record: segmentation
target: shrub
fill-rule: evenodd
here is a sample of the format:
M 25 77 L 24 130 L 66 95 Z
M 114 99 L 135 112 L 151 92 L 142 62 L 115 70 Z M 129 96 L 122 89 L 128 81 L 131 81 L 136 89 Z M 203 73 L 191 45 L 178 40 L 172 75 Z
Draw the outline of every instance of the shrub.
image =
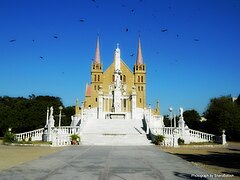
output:
M 70 136 L 71 140 L 71 144 L 74 145 L 78 145 L 80 141 L 80 136 L 76 134 L 73 134 Z
M 155 146 L 156 145 L 160 145 L 163 141 L 165 137 L 162 135 L 156 135 L 154 141 Z
M 16 135 L 14 133 L 7 131 L 4 135 L 3 142 L 6 143 L 12 143 L 17 142 Z
M 184 139 L 180 138 L 178 138 L 178 143 L 179 145 L 183 145 L 184 143 Z
M 80 141 L 80 136 L 76 134 L 72 134 L 70 137 L 73 142 L 73 140 Z

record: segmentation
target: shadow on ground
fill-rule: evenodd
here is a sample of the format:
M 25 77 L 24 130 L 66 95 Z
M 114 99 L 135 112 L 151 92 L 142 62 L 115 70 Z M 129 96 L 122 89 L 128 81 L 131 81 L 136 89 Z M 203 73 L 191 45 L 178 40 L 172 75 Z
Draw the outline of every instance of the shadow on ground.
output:
M 175 154 L 186 160 L 190 162 L 202 163 L 208 165 L 212 165 L 220 167 L 230 169 L 234 169 L 231 171 L 225 171 L 227 170 L 222 171 L 222 173 L 227 174 L 229 174 L 240 177 L 239 168 L 240 170 L 240 153 L 229 153 L 221 152 L 209 151 L 209 154 L 181 154 L 179 153 Z

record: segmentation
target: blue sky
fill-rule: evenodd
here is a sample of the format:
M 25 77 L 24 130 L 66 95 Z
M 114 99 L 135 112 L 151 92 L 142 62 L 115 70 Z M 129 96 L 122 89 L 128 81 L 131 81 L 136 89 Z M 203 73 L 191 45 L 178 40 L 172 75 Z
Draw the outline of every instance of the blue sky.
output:
M 177 113 L 179 106 L 185 109 L 195 109 L 201 113 L 205 110 L 211 98 L 230 94 L 236 98 L 240 92 L 240 9 L 240 0 L 234 0 L 137 0 L 21 0 L 0 0 L 0 68 L 0 95 L 17 96 L 27 97 L 32 94 L 39 95 L 51 95 L 61 97 L 65 106 L 74 105 L 77 97 L 81 102 L 84 98 L 86 82 L 90 82 L 90 66 L 94 57 L 96 38 L 99 33 L 100 41 L 101 60 L 105 69 L 113 62 L 113 53 L 117 43 L 120 43 L 121 57 L 131 69 L 135 63 L 138 37 L 140 34 L 142 47 L 143 59 L 147 66 L 147 102 L 154 105 L 159 98 L 162 114 L 168 114 L 168 109 L 171 105 Z M 168 31 L 162 32 L 163 28 Z

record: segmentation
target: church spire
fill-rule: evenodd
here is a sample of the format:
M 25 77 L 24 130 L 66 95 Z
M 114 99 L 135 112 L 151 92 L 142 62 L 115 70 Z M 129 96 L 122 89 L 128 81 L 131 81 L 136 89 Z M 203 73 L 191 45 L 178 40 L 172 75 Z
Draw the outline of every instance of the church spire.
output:
M 143 63 L 143 61 L 141 47 L 140 38 L 139 36 L 138 45 L 138 49 L 136 61 L 136 65 L 144 64 Z
M 75 115 L 79 115 L 80 114 L 79 111 L 78 98 L 76 100 L 75 111 Z
M 96 64 L 100 64 L 100 53 L 99 40 L 99 35 L 97 38 L 96 44 L 96 48 L 94 62 Z

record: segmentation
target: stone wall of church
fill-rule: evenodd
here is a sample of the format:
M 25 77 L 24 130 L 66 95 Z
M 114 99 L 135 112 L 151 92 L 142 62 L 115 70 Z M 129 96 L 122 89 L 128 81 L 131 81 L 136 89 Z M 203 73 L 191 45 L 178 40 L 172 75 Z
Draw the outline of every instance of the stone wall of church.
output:
M 122 73 L 121 78 L 123 85 L 126 85 L 126 94 L 130 95 L 132 92 L 132 87 L 134 84 L 134 77 L 132 72 L 122 60 L 121 60 L 120 64 Z M 113 62 L 109 67 L 103 74 L 103 93 L 105 94 L 109 94 L 109 87 L 110 85 L 113 85 L 114 80 L 114 74 L 115 66 L 115 62 Z M 112 86 L 112 90 L 115 88 Z

